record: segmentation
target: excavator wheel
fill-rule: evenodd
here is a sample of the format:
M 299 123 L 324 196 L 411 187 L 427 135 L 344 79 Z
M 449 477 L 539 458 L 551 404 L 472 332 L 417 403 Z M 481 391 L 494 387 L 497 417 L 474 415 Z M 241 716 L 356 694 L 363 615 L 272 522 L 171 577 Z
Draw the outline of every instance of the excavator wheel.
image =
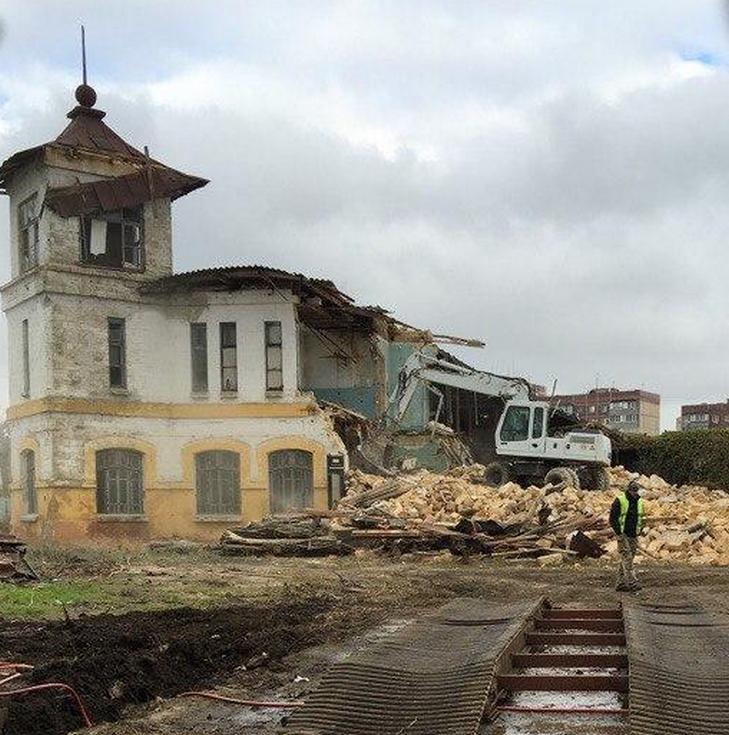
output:
M 546 474 L 544 480 L 545 484 L 549 484 L 556 485 L 563 482 L 576 489 L 580 489 L 580 482 L 576 471 L 569 467 L 557 467 L 549 470 Z
M 589 489 L 597 491 L 608 491 L 610 488 L 610 474 L 607 468 L 603 467 L 595 467 L 590 469 L 590 487 Z
M 485 468 L 484 473 L 484 479 L 489 486 L 496 487 L 500 487 L 508 482 L 512 479 L 512 475 L 510 467 L 506 464 L 498 461 L 490 462 Z

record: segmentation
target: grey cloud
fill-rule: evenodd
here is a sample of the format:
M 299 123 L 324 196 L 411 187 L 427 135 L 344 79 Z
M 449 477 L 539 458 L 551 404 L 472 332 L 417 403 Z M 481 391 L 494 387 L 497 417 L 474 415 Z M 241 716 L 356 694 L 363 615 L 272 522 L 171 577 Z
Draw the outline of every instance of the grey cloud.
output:
M 729 293 L 725 286 L 728 168 L 726 71 L 661 85 L 649 81 L 607 103 L 607 92 L 617 80 L 648 71 L 657 76 L 679 43 L 707 44 L 725 52 L 727 40 L 718 4 L 697 2 L 613 4 L 578 2 L 555 5 L 537 2 L 464 3 L 445 11 L 442 3 L 304 3 L 300 4 L 252 3 L 242 13 L 233 2 L 203 20 L 197 4 L 156 7 L 140 31 L 133 18 L 147 3 L 108 3 L 108 18 L 92 2 L 73 6 L 94 25 L 97 73 L 107 91 L 100 100 L 114 129 L 176 167 L 211 178 L 210 186 L 175 203 L 174 228 L 177 269 L 238 262 L 260 262 L 331 278 L 360 301 L 392 307 L 402 319 L 441 331 L 487 338 L 487 350 L 463 355 L 483 367 L 523 373 L 543 383 L 558 375 L 563 390 L 589 388 L 595 380 L 658 390 L 674 410 L 680 402 L 723 397 L 728 391 L 726 321 Z M 214 59 L 233 70 L 241 63 L 281 81 L 291 95 L 275 109 L 248 100 L 188 109 L 154 104 L 138 83 L 159 81 Z M 60 76 L 48 81 L 49 103 L 41 114 L 13 96 L 0 108 L 0 120 L 23 126 L 0 140 L 6 152 L 47 139 L 60 131 L 72 97 Z M 351 143 L 325 122 L 339 111 L 321 110 L 322 125 L 301 113 L 308 89 L 332 94 L 369 125 L 393 130 L 402 147 L 387 159 L 375 148 Z M 70 40 L 35 27 L 32 10 L 16 11 L 8 19 L 7 50 L 33 46 L 49 68 L 72 73 L 76 51 L 60 53 Z M 30 75 L 31 60 L 18 59 L 0 77 Z M 73 26 L 49 3 L 49 12 L 63 29 Z M 424 160 L 418 151 L 432 143 L 436 160 Z M 140 63 L 143 49 L 149 49 L 151 64 Z M 7 274 L 6 247 L 0 261 Z

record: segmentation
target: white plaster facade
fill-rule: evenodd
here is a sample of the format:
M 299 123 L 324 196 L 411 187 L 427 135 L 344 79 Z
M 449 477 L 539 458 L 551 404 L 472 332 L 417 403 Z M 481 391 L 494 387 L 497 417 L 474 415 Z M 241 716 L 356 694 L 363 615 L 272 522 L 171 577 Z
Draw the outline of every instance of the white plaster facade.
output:
M 3 177 L 10 200 L 11 279 L 2 289 L 3 309 L 8 320 L 9 428 L 11 444 L 11 523 L 16 534 L 72 541 L 87 539 L 141 539 L 172 535 L 212 539 L 233 522 L 258 518 L 269 510 L 268 452 L 290 449 L 311 454 L 314 505 L 321 508 L 327 505 L 327 455 L 344 455 L 342 442 L 310 394 L 299 389 L 299 328 L 296 305 L 301 297 L 285 287 L 253 287 L 223 290 L 198 286 L 167 291 L 145 287 L 172 273 L 171 201 L 168 195 L 143 202 L 144 269 L 116 270 L 81 263 L 81 216 L 61 216 L 44 204 L 48 190 L 96 180 L 108 180 L 140 169 L 122 156 L 78 148 L 64 153 L 52 145 Z M 96 500 L 95 451 L 106 448 L 128 448 L 142 453 L 144 461 L 144 512 L 126 518 L 99 513 Z M 203 517 L 195 511 L 196 482 L 193 459 L 197 449 L 236 452 L 240 461 L 241 512 L 224 517 Z M 35 193 L 38 204 L 38 265 L 21 274 L 17 206 Z M 237 324 L 237 392 L 221 391 L 219 326 L 223 321 Z M 281 323 L 283 389 L 272 391 L 266 388 L 265 322 Z M 207 323 L 208 391 L 193 392 L 190 323 Z M 110 386 L 108 318 L 125 319 L 125 387 Z M 36 509 L 28 513 L 21 452 L 34 451 Z M 23 355 L 22 330 L 27 319 L 28 356 Z M 26 370 L 30 389 L 25 394 Z

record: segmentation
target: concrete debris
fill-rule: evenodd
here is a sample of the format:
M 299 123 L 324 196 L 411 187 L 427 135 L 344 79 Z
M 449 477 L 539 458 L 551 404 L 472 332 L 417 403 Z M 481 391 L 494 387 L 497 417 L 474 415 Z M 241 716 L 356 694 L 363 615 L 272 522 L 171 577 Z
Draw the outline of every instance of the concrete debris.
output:
M 499 488 L 486 487 L 483 482 L 483 466 L 471 465 L 440 474 L 422 472 L 386 478 L 355 472 L 349 473 L 348 494 L 341 502 L 360 507 L 368 507 L 408 521 L 408 528 L 427 528 L 440 525 L 462 529 L 464 519 L 487 519 L 496 526 L 526 528 L 577 518 L 604 522 L 602 527 L 591 532 L 587 541 L 604 542 L 604 549 L 611 555 L 617 555 L 617 546 L 607 522 L 610 506 L 616 494 L 624 489 L 630 479 L 637 479 L 642 487 L 647 509 L 646 530 L 640 541 L 642 554 L 650 558 L 729 566 L 729 495 L 723 491 L 696 486 L 675 487 L 656 475 L 648 477 L 629 472 L 622 467 L 610 468 L 610 490 L 601 492 L 565 487 L 558 489 L 551 486 L 523 488 L 515 483 L 508 483 Z M 555 546 L 576 550 L 574 533 L 570 540 L 544 535 L 534 545 L 546 550 Z M 581 555 L 596 556 L 598 550 L 587 551 L 581 538 Z
M 616 541 L 608 523 L 609 508 L 616 494 L 634 477 L 641 483 L 647 508 L 646 531 L 639 544 L 644 557 L 729 566 L 729 496 L 723 492 L 695 486 L 675 487 L 656 476 L 641 477 L 619 467 L 610 469 L 611 489 L 603 492 L 576 489 L 565 484 L 523 487 L 510 482 L 497 489 L 483 483 L 483 466 L 474 464 L 439 474 L 424 471 L 383 477 L 352 470 L 348 475 L 348 493 L 333 510 L 326 512 L 306 511 L 296 514 L 270 517 L 224 533 L 220 543 L 223 553 L 291 555 L 343 555 L 362 547 L 396 553 L 445 550 L 457 555 L 484 554 L 499 558 L 537 558 L 543 567 L 563 563 L 566 559 L 617 555 Z

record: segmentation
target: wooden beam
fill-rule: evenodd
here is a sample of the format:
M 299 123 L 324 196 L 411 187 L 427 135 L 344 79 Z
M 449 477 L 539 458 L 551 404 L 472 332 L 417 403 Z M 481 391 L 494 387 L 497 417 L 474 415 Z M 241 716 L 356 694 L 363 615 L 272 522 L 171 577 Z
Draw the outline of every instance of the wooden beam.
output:
M 497 680 L 500 687 L 514 691 L 603 691 L 628 692 L 628 677 L 624 675 L 571 675 L 549 676 L 509 674 L 498 676 Z
M 562 619 L 536 619 L 534 622 L 537 630 L 555 630 L 578 629 L 588 631 L 622 632 L 624 630 L 623 621 L 619 619 L 574 619 L 560 618 Z
M 626 640 L 624 634 L 610 633 L 565 633 L 543 632 L 528 632 L 526 635 L 526 641 L 528 645 L 602 645 L 625 646 Z
M 605 667 L 624 668 L 628 667 L 628 656 L 623 654 L 582 654 L 578 653 L 566 654 L 530 653 L 517 653 L 512 655 L 511 659 L 513 667 L 522 668 L 580 667 L 598 668 Z

